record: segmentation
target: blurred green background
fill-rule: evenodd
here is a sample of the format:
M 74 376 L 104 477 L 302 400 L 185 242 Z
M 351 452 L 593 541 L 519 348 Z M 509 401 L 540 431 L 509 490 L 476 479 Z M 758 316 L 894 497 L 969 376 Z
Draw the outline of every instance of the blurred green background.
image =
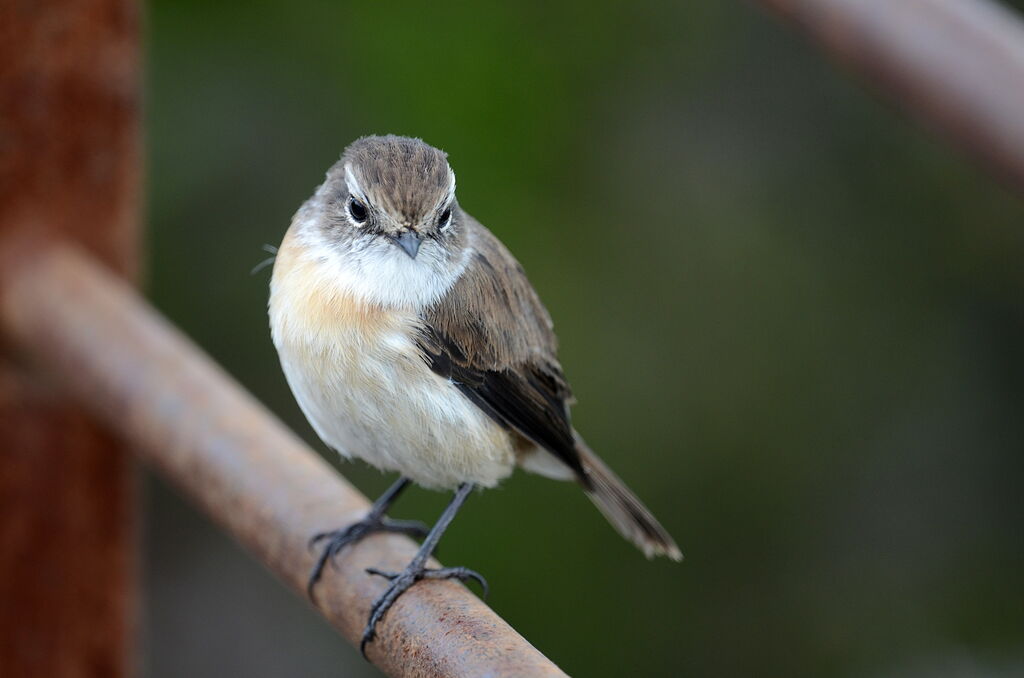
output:
M 1024 265 L 1024 203 L 878 101 L 773 17 L 744 2 L 340 3 L 316 0 L 235 4 L 157 0 L 148 8 L 148 291 L 157 306 L 314 446 L 324 451 L 292 400 L 269 339 L 265 309 L 269 271 L 249 274 L 347 143 L 365 133 L 417 135 L 449 152 L 463 206 L 496 233 L 520 259 L 557 322 L 564 366 L 580 400 L 573 417 L 590 442 L 662 519 L 688 556 L 684 563 L 649 562 L 615 534 L 575 487 L 519 473 L 496 490 L 473 496 L 442 544 L 442 558 L 483 571 L 492 584 L 491 606 L 569 673 L 578 676 L 1015 676 L 1024 673 Z M 343 640 L 158 479 L 147 482 L 145 676 L 377 676 Z M 433 521 L 448 497 L 413 489 L 392 514 Z M 392 480 L 355 462 L 341 470 L 371 497 Z

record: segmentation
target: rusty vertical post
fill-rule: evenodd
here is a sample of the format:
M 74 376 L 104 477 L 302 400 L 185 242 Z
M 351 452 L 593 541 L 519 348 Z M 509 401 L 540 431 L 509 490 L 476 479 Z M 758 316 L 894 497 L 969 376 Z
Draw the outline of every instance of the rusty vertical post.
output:
M 0 674 L 14 677 L 118 677 L 130 673 L 135 584 L 134 472 L 125 450 L 62 394 L 61 384 L 44 382 L 16 365 L 6 347 L 0 345 Z M 50 2 L 0 2 L 0 234 L 20 229 L 77 241 L 118 273 L 134 279 L 137 269 L 139 185 L 139 11 L 131 0 L 58 0 Z

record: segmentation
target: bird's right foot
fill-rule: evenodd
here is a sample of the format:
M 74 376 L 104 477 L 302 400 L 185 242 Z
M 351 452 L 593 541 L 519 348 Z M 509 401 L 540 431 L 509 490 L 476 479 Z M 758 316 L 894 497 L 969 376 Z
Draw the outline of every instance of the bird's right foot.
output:
M 321 542 L 325 543 L 307 582 L 307 594 L 315 603 L 314 589 L 321 576 L 328 561 L 333 562 L 334 557 L 345 547 L 375 532 L 387 532 L 404 534 L 415 537 L 424 538 L 429 532 L 429 528 L 420 521 L 394 520 L 371 513 L 360 521 L 341 529 L 318 533 L 311 538 L 309 543 L 310 549 Z
M 401 572 L 387 572 L 374 568 L 367 568 L 367 573 L 387 578 L 391 583 L 372 605 L 371 613 L 363 634 L 359 650 L 366 659 L 366 645 L 376 637 L 376 627 L 398 598 L 417 582 L 423 579 L 456 579 L 463 582 L 474 580 L 482 586 L 484 598 L 488 596 L 489 588 L 483 576 L 476 572 L 464 567 L 451 567 L 434 569 L 425 567 L 424 562 L 425 558 L 418 557 Z

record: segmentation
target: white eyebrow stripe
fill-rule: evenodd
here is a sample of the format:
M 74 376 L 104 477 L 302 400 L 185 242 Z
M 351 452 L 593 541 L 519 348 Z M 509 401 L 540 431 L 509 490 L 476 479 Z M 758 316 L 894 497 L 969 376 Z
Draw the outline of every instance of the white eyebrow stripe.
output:
M 449 185 L 448 191 L 446 193 L 438 202 L 435 207 L 435 211 L 440 211 L 446 207 L 451 205 L 454 199 L 456 190 L 456 180 L 454 171 L 449 167 L 448 169 Z
M 346 185 L 350 193 L 351 194 L 359 198 L 365 203 L 369 203 L 366 195 L 359 184 L 351 168 L 351 163 L 346 163 L 344 169 Z
M 455 201 L 455 173 L 450 166 L 449 169 L 449 188 L 445 194 L 434 204 L 433 212 L 439 212 L 447 207 L 451 207 L 453 202 Z

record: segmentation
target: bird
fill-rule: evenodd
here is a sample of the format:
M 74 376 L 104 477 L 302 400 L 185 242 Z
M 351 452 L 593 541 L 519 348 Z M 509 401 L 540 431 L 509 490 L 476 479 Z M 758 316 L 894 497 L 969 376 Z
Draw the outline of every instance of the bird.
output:
M 346 458 L 358 458 L 379 469 L 400 474 L 360 522 L 314 535 L 310 543 L 323 545 L 306 587 L 311 600 L 325 564 L 345 547 L 374 532 L 395 532 L 423 538 L 419 551 L 403 572 L 366 571 L 391 582 L 371 607 L 360 645 L 363 656 L 390 606 L 420 579 L 476 580 L 487 591 L 484 576 L 465 567 L 429 568 L 428 563 L 443 533 L 475 488 L 492 488 L 518 468 L 557 480 L 575 481 L 617 531 L 649 557 L 683 558 L 674 540 L 639 499 L 586 444 L 571 423 L 572 392 L 559 363 L 552 320 L 519 263 L 497 237 L 459 206 L 455 178 L 446 153 L 417 138 L 390 135 L 361 137 L 347 147 L 310 198 L 296 212 L 275 256 L 268 307 L 272 339 L 288 384 L 302 412 L 323 442 Z M 453 497 L 432 529 L 418 522 L 393 520 L 384 515 L 411 482 L 428 489 L 452 491 Z

